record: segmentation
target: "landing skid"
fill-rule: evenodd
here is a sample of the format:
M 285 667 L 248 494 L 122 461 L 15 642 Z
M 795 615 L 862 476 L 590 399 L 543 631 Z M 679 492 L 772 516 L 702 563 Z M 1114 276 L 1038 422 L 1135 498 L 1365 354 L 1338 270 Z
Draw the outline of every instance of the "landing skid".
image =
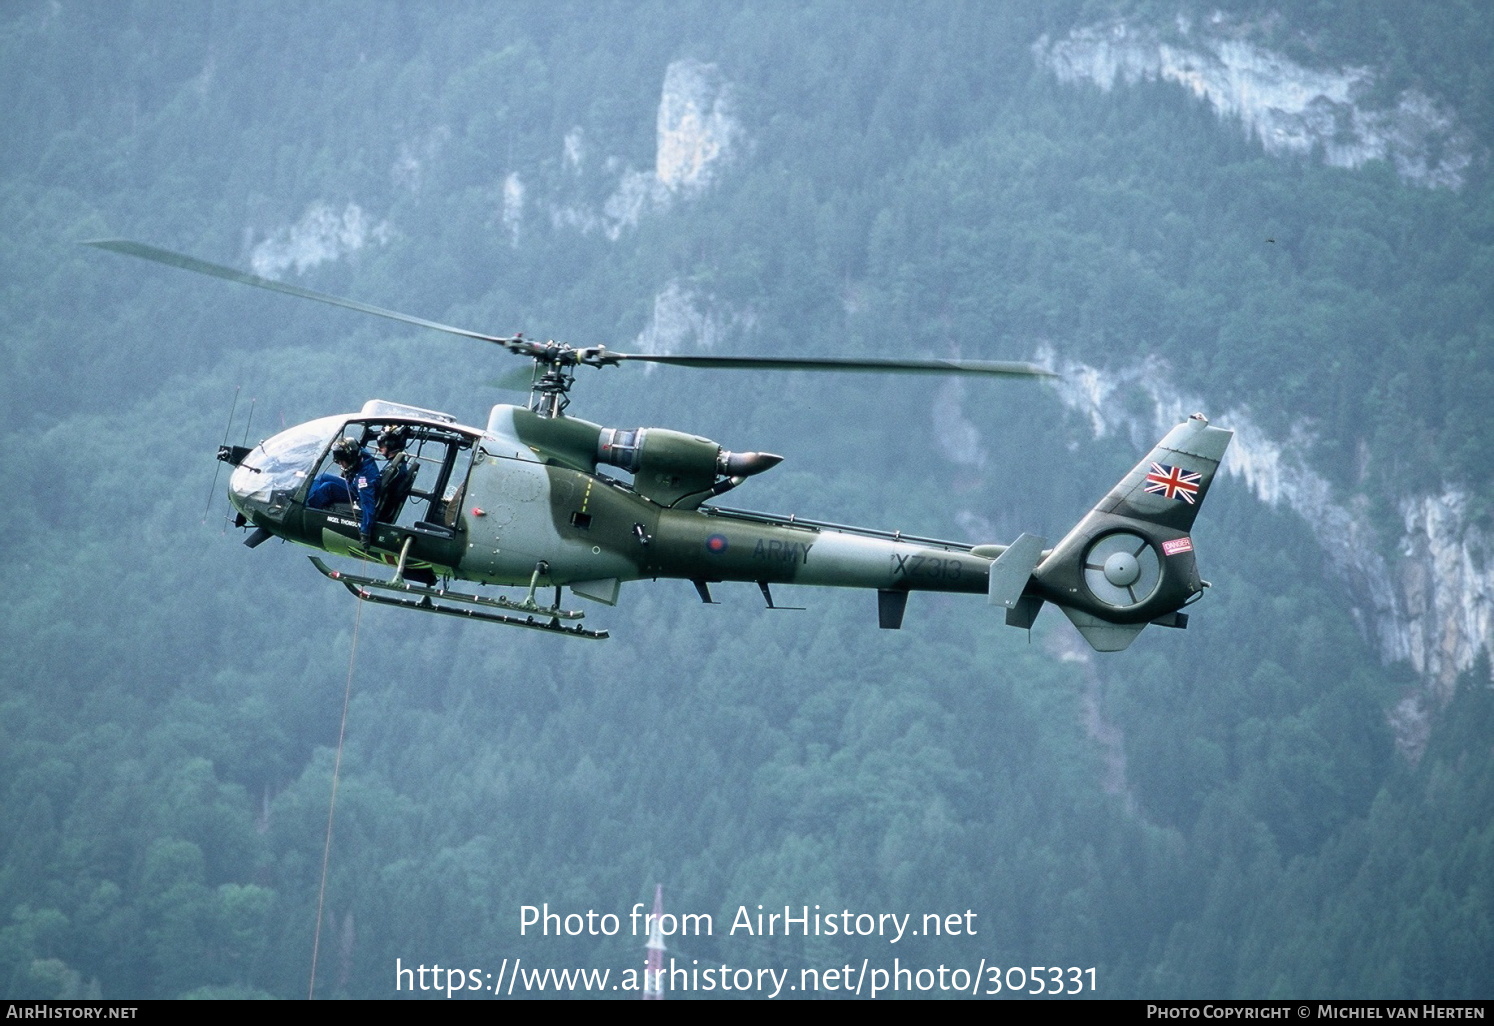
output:
M 609 637 L 607 630 L 591 631 L 578 624 L 562 625 L 561 620 L 578 620 L 584 616 L 584 611 L 569 611 L 553 607 L 538 607 L 530 601 L 514 602 L 502 597 L 489 597 L 428 587 L 406 581 L 396 583 L 348 574 L 330 567 L 314 555 L 310 560 L 323 575 L 344 585 L 353 595 L 361 600 L 418 610 L 591 639 L 605 639 Z M 514 610 L 528 614 L 522 617 L 487 611 L 484 607 Z M 375 593 L 375 591 L 396 592 L 418 597 L 399 597 Z M 434 601 L 438 599 L 464 605 L 451 605 Z M 534 614 L 549 618 L 538 620 Z

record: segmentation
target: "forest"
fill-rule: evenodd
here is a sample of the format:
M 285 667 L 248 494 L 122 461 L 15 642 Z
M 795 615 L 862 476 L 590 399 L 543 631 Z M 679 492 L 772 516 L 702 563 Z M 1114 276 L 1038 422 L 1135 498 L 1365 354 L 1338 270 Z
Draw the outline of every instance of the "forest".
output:
M 1478 653 L 1437 676 L 1376 640 L 1373 595 L 1344 575 L 1323 540 L 1338 529 L 1221 474 L 1192 535 L 1210 588 L 1185 631 L 1149 629 L 1125 653 L 1093 654 L 1056 609 L 1015 631 L 978 597 L 914 595 L 901 631 L 878 631 L 874 596 L 831 589 L 791 590 L 772 611 L 750 585 L 721 585 L 709 606 L 683 581 L 625 582 L 617 607 L 587 606 L 609 640 L 588 642 L 367 606 L 316 574 L 295 545 L 241 546 L 213 453 L 379 397 L 440 410 L 480 429 L 514 360 L 487 346 L 163 268 L 79 244 L 119 236 L 453 325 L 632 351 L 1047 361 L 1065 384 L 627 367 L 581 373 L 572 413 L 612 427 L 670 427 L 787 459 L 731 495 L 730 505 L 979 543 L 1062 536 L 1153 443 L 1157 395 L 1196 401 L 1222 427 L 1232 414 L 1292 452 L 1404 586 L 1408 501 L 1457 493 L 1466 565 L 1484 571 L 1494 498 L 1493 9 L 1469 2 L 982 3 L 698 2 L 452 4 L 26 1 L 0 9 L 0 409 L 0 544 L 7 566 L 0 673 L 0 995 L 16 998 L 303 998 L 335 998 L 447 997 L 397 987 L 396 966 L 641 970 L 646 950 L 626 918 L 636 904 L 714 918 L 713 935 L 667 937 L 666 963 L 816 972 L 845 965 L 1082 967 L 1096 998 L 1494 997 L 1494 704 L 1485 591 L 1459 643 Z M 1146 26 L 1170 41 L 1189 18 L 1308 69 L 1373 68 L 1369 105 L 1418 91 L 1466 126 L 1473 156 L 1460 188 L 1419 186 L 1385 159 L 1333 167 L 1321 151 L 1285 157 L 1189 89 L 1158 79 L 1102 87 L 1055 76 L 1038 45 L 1086 26 Z M 739 907 L 975 916 L 971 931 L 916 937 L 728 934 Z M 616 935 L 520 932 L 523 907 L 622 916 Z M 1103 379 L 1105 430 L 1073 398 L 1084 367 Z

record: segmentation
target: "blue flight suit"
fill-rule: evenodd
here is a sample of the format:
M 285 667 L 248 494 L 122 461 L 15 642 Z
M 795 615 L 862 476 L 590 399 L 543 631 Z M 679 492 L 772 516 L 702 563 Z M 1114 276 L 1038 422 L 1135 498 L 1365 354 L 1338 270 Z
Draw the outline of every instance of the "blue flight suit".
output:
M 380 470 L 372 455 L 360 450 L 358 465 L 343 474 L 350 489 L 356 496 L 356 506 L 360 515 L 360 534 L 365 542 L 371 541 L 374 527 L 377 502 L 377 490 L 380 480 Z
M 341 476 L 329 473 L 321 473 L 313 482 L 307 498 L 307 507 L 314 509 L 326 509 L 336 504 L 351 505 L 352 499 L 346 482 Z
M 323 473 L 315 479 L 308 494 L 307 503 L 309 508 L 327 508 L 336 503 L 353 504 L 359 512 L 360 534 L 365 544 L 372 540 L 380 472 L 373 456 L 360 450 L 357 465 L 344 469 L 341 476 Z

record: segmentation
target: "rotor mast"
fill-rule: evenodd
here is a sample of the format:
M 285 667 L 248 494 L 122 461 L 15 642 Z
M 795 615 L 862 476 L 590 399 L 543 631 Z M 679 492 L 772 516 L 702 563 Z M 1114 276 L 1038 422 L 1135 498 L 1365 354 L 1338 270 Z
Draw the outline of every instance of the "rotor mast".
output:
M 532 358 L 537 373 L 530 386 L 529 409 L 540 417 L 555 418 L 563 415 L 570 402 L 568 394 L 574 382 L 576 366 L 584 364 L 596 367 L 615 365 L 622 359 L 619 355 L 610 353 L 602 346 L 578 348 L 569 344 L 555 341 L 534 342 L 515 337 L 496 341 L 511 352 Z
M 555 418 L 563 415 L 570 402 L 568 394 L 574 382 L 574 364 L 568 365 L 557 362 L 546 363 L 536 358 L 537 369 L 543 368 L 531 385 L 529 409 L 542 418 Z

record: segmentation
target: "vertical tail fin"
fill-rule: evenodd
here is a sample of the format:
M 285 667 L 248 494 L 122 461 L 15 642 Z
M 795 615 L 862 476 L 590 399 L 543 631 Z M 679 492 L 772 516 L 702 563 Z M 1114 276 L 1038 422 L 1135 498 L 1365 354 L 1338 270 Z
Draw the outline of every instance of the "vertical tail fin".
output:
M 1202 414 L 1196 414 L 1171 430 L 1096 506 L 1091 514 L 1109 514 L 1185 533 L 1190 530 L 1232 437 L 1231 431 L 1210 426 Z
M 1123 650 L 1148 623 L 1180 627 L 1188 621 L 1176 611 L 1199 596 L 1204 585 L 1197 572 L 1190 530 L 1232 437 L 1232 431 L 1211 427 L 1200 413 L 1172 429 L 1053 549 L 1033 573 L 1029 593 L 1060 606 L 1090 644 L 1099 651 Z

